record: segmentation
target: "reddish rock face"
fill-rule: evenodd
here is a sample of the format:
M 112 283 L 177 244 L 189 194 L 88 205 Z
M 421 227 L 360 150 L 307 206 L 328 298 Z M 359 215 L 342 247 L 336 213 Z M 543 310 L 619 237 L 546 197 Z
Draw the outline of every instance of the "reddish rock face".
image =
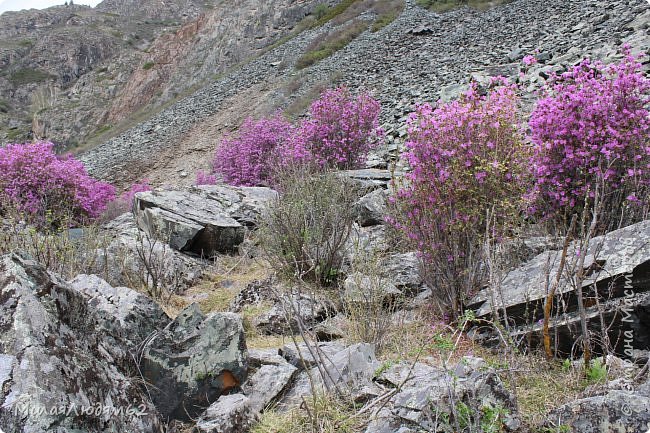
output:
M 262 2 L 255 0 L 247 0 L 234 9 L 230 3 L 224 3 L 186 23 L 174 33 L 164 34 L 155 40 L 141 59 L 141 65 L 137 66 L 112 104 L 107 116 L 108 123 L 115 123 L 127 118 L 134 112 L 147 105 L 159 105 L 179 96 L 261 52 L 287 33 L 306 15 L 314 1 L 302 2 L 297 5 L 292 0 L 277 0 Z
M 148 55 L 145 56 L 143 65 L 134 69 L 132 74 L 111 106 L 107 114 L 107 121 L 112 124 L 123 120 L 139 109 L 145 106 L 159 93 L 166 89 L 170 85 L 169 80 L 195 46 L 197 34 L 206 26 L 206 16 L 202 15 L 197 19 L 185 24 L 175 33 L 162 35 L 153 42 Z
M 233 6 L 232 2 L 221 2 L 213 7 L 199 0 L 181 0 L 170 2 L 151 0 L 105 0 L 95 8 L 84 6 L 58 6 L 46 9 L 3 13 L 0 19 L 0 143 L 26 141 L 30 139 L 48 139 L 67 147 L 83 144 L 92 137 L 100 141 L 113 133 L 120 122 L 131 119 L 141 109 L 140 116 L 201 86 L 220 74 L 256 54 L 288 33 L 318 1 L 311 0 L 294 5 L 291 0 L 276 0 L 265 2 L 249 0 Z

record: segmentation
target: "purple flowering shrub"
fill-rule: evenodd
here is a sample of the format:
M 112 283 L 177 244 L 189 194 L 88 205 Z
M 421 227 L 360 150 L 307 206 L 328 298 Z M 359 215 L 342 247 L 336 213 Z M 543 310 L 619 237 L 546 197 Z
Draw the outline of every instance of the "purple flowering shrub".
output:
M 199 170 L 196 174 L 195 185 L 199 186 L 202 185 L 215 185 L 217 182 L 216 177 L 212 174 L 203 170 Z
M 131 187 L 123 192 L 119 196 L 109 203 L 106 210 L 101 217 L 102 221 L 110 221 L 125 213 L 133 211 L 134 200 L 134 196 L 139 192 L 151 191 L 151 187 L 147 178 L 142 180 L 131 185 Z
M 119 200 L 125 203 L 128 209 L 130 209 L 133 203 L 134 198 L 136 193 L 150 191 L 152 190 L 148 179 L 144 179 L 139 182 L 132 184 L 130 188 L 122 193 L 119 198 Z
M 297 139 L 305 149 L 297 157 L 303 157 L 305 153 L 310 154 L 313 161 L 322 166 L 334 167 L 340 169 L 354 169 L 362 166 L 369 150 L 377 145 L 383 134 L 378 122 L 381 107 L 379 102 L 365 92 L 355 96 L 345 87 L 340 87 L 336 89 L 325 90 L 319 99 L 313 102 L 310 108 L 309 117 L 300 125 Z M 300 151 L 301 146 L 293 146 Z
M 395 204 L 398 210 L 391 222 L 405 233 L 421 253 L 429 285 L 436 288 L 440 310 L 450 308 L 453 313 L 460 312 L 463 302 L 471 290 L 476 289 L 482 278 L 481 256 L 486 227 L 490 226 L 490 235 L 497 239 L 504 234 L 524 208 L 523 196 L 528 186 L 528 160 L 530 156 L 519 127 L 518 102 L 514 87 L 504 84 L 494 88 L 485 96 L 480 95 L 474 85 L 460 100 L 444 104 L 435 109 L 427 104 L 421 105 L 409 120 L 406 158 L 412 168 L 402 189 L 398 192 Z
M 245 121 L 240 128 L 237 136 L 225 138 L 218 147 L 213 164 L 215 171 L 221 173 L 226 183 L 241 186 L 250 186 L 269 185 L 271 178 L 273 164 L 277 163 L 278 149 L 284 145 L 294 131 L 294 127 L 279 115 L 269 118 L 264 118 L 256 121 L 250 118 Z
M 296 127 L 283 118 L 279 114 L 271 118 L 264 118 L 256 121 L 252 119 L 246 120 L 235 137 L 224 139 L 217 149 L 214 164 L 215 171 L 223 175 L 224 179 L 228 184 L 250 186 L 274 184 L 273 175 L 274 168 L 290 163 L 314 164 L 324 168 L 350 169 L 362 166 L 369 150 L 377 145 L 383 134 L 377 123 L 381 104 L 365 92 L 354 97 L 348 89 L 343 87 L 326 91 L 311 105 L 309 117 Z
M 597 195 L 603 211 L 599 217 L 612 221 L 621 220 L 625 223 L 635 220 L 648 204 L 648 185 L 650 165 L 650 116 L 647 107 L 650 102 L 650 80 L 644 76 L 636 59 L 626 50 L 624 59 L 618 63 L 606 66 L 598 62 L 585 60 L 566 73 L 553 78 L 545 90 L 545 97 L 539 100 L 530 118 L 531 141 L 534 145 L 533 168 L 536 181 L 532 195 L 541 214 L 552 219 L 561 220 L 586 206 L 593 206 Z M 601 221 L 605 229 L 607 221 Z
M 55 154 L 53 144 L 49 142 L 37 142 L 39 143 L 10 144 L 0 149 L 0 211 L 10 208 L 34 217 L 36 223 L 59 222 L 69 219 L 71 223 L 82 223 L 87 220 L 99 217 L 106 208 L 107 204 L 116 197 L 114 186 L 96 180 L 89 176 L 85 168 L 81 162 L 71 157 L 60 157 Z

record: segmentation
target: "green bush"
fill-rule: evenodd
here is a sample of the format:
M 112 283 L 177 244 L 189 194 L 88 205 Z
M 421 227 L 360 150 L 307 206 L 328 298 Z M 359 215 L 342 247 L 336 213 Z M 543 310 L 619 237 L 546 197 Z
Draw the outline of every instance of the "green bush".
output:
M 297 164 L 291 164 L 282 168 L 274 175 L 280 192 L 279 198 L 270 207 L 264 218 L 260 230 L 260 236 L 262 247 L 270 261 L 282 276 L 327 285 L 333 284 L 337 279 L 343 260 L 344 247 L 350 235 L 354 219 L 353 206 L 359 195 L 349 184 L 336 174 L 322 172 L 312 166 Z
M 316 19 L 316 20 L 320 20 L 327 16 L 328 12 L 329 12 L 330 8 L 327 4 L 318 4 L 314 10 L 313 14 Z

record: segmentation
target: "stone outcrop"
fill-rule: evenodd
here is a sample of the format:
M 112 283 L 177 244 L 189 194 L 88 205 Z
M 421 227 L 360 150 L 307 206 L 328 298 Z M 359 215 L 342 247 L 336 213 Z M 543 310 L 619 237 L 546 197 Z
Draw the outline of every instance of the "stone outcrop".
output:
M 585 297 L 586 312 L 589 328 L 599 336 L 601 331 L 601 317 L 609 328 L 609 337 L 617 354 L 630 357 L 635 350 L 646 351 L 650 349 L 648 334 L 650 323 L 647 312 L 650 305 L 650 295 L 648 283 L 650 277 L 650 219 L 594 238 L 589 243 L 584 266 L 586 276 L 581 286 Z M 516 336 L 527 336 L 526 340 L 535 345 L 540 343 L 543 317 L 543 307 L 549 286 L 557 274 L 562 251 L 552 250 L 540 254 L 516 269 L 508 273 L 498 289 L 485 288 L 467 306 L 474 310 L 478 318 L 491 319 L 494 310 L 499 311 L 500 317 L 508 317 L 511 325 L 516 327 L 510 331 Z M 577 338 L 581 335 L 576 293 L 574 281 L 566 277 L 568 272 L 564 272 L 557 289 L 551 326 L 558 339 L 553 343 L 562 354 L 569 354 Z M 577 244 L 571 244 L 567 253 L 567 266 L 569 270 L 577 266 Z M 576 268 L 568 273 L 575 274 Z
M 112 355 L 109 360 L 127 367 L 134 361 L 130 354 L 136 353 L 140 344 L 160 329 L 168 324 L 170 320 L 166 313 L 150 298 L 126 287 L 114 287 L 96 275 L 81 275 L 77 276 L 68 283 L 71 288 L 83 294 L 89 307 L 93 310 L 98 319 L 95 323 L 95 332 L 102 332 L 105 343 L 104 350 Z
M 302 399 L 310 396 L 315 389 L 319 392 L 325 392 L 342 393 L 356 400 L 358 396 L 365 393 L 364 387 L 370 386 L 376 370 L 380 365 L 376 358 L 374 344 L 358 343 L 344 348 L 330 355 L 315 346 L 305 352 L 307 358 L 311 357 L 315 363 L 309 370 L 300 372 L 293 386 L 279 402 L 282 407 L 288 407 L 301 403 Z M 325 347 L 335 348 L 337 343 L 330 343 L 323 345 Z M 313 379 L 313 386 L 309 378 Z M 299 360 L 298 365 L 303 362 Z
M 152 290 L 155 283 L 165 291 L 173 293 L 180 293 L 200 279 L 203 274 L 205 264 L 200 260 L 177 251 L 138 228 L 132 213 L 126 213 L 109 222 L 102 226 L 99 236 L 108 236 L 107 246 L 96 249 L 96 258 L 93 263 L 92 272 L 101 276 L 108 281 L 111 285 L 133 287 L 147 284 Z
M 387 190 L 381 189 L 377 189 L 362 197 L 355 205 L 356 220 L 359 224 L 362 227 L 381 224 L 385 224 L 385 218 L 388 214 L 387 203 L 388 194 Z
M 454 371 L 447 371 L 421 363 L 399 363 L 386 369 L 377 376 L 376 381 L 397 390 L 386 405 L 368 425 L 365 433 L 391 433 L 399 431 L 420 431 L 451 432 L 456 431 L 454 427 L 461 424 L 472 429 L 486 419 L 486 409 L 490 410 L 494 418 L 491 422 L 500 428 L 502 426 L 508 431 L 517 431 L 522 425 L 517 417 L 514 397 L 507 390 L 496 373 L 480 358 L 464 357 Z
M 0 256 L 0 429 L 6 432 L 91 432 L 118 431 L 163 432 L 163 426 L 156 409 L 132 378 L 119 368 L 120 360 L 136 344 L 139 337 L 166 323 L 167 319 L 157 308 L 128 289 L 108 287 L 102 280 L 80 277 L 69 285 L 50 274 L 41 266 L 30 260 L 14 255 Z M 105 296 L 100 290 L 109 291 Z M 152 314 L 142 318 L 140 314 Z M 140 330 L 136 324 L 143 323 Z
M 251 405 L 250 399 L 246 396 L 242 394 L 223 395 L 205 411 L 197 421 L 194 431 L 198 433 L 239 433 L 248 431 L 255 421 L 255 413 Z
M 291 383 L 298 369 L 286 361 L 283 363 L 261 365 L 249 378 L 243 387 L 244 393 L 248 396 L 251 409 L 255 413 L 260 413 L 276 400 L 277 398 L 285 392 Z
M 276 192 L 268 188 L 242 187 L 231 187 L 215 185 L 206 185 L 192 188 L 188 190 L 164 190 L 136 193 L 134 205 L 136 220 L 139 227 L 151 236 L 168 244 L 176 250 L 194 254 L 200 257 L 211 257 L 218 253 L 233 252 L 243 241 L 247 226 L 254 226 L 264 209 L 276 196 Z
M 238 390 L 247 378 L 247 354 L 241 317 L 232 313 L 214 313 L 206 317 L 200 311 L 196 304 L 192 304 L 180 313 L 175 320 L 158 333 L 147 340 L 142 351 L 140 370 L 148 385 L 147 387 L 154 403 L 164 418 L 187 420 L 200 414 L 222 395 L 233 390 Z

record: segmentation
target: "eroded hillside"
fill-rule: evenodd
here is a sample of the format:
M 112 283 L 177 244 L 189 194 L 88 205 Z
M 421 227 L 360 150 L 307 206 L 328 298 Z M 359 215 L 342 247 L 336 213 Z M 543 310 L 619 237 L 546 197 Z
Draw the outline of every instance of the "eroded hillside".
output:
M 29 139 L 48 139 L 70 149 L 82 144 L 99 142 L 115 134 L 115 128 L 128 118 L 131 123 L 120 126 L 125 129 L 148 117 L 158 107 L 194 90 L 220 74 L 251 57 L 289 32 L 314 6 L 310 1 L 249 2 L 232 7 L 230 2 L 162 2 L 104 1 L 94 9 L 84 6 L 58 6 L 47 9 L 4 13 L 0 20 L 0 142 L 17 142 Z
M 466 7 L 443 15 L 426 10 L 409 1 L 395 21 L 375 33 L 368 29 L 342 49 L 309 67 L 298 70 L 295 63 L 315 41 L 344 28 L 350 23 L 333 20 L 320 27 L 307 29 L 284 43 L 214 80 L 204 88 L 170 106 L 141 124 L 85 153 L 82 158 L 94 174 L 122 186 L 146 176 L 156 183 L 191 183 L 194 170 L 208 168 L 211 153 L 223 132 L 234 129 L 246 116 L 266 114 L 278 108 L 298 112 L 320 87 L 343 83 L 352 88 L 364 88 L 374 93 L 382 102 L 384 127 L 392 138 L 399 138 L 403 131 L 397 130 L 415 103 L 453 96 L 471 79 L 483 81 L 500 74 L 518 81 L 523 67 L 521 60 L 525 54 L 536 53 L 541 63 L 526 75 L 523 84 L 532 90 L 552 70 L 559 71 L 587 56 L 612 60 L 622 44 L 630 44 L 635 52 L 647 51 L 650 44 L 648 32 L 649 7 L 643 0 L 608 2 L 577 1 L 573 2 L 519 0 L 483 12 Z M 376 17 L 370 11 L 353 19 L 373 21 Z

